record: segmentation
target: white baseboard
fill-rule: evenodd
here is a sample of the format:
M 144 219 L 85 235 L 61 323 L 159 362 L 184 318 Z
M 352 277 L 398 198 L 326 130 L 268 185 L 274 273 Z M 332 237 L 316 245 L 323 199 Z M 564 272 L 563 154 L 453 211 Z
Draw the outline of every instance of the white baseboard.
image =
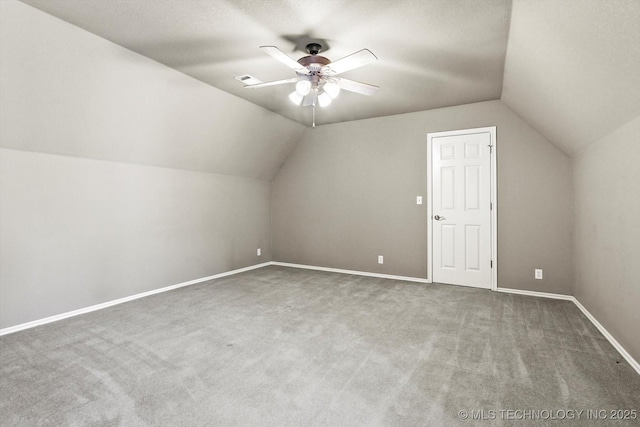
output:
M 137 299 L 195 284 L 236 274 L 272 265 L 305 269 L 340 273 L 423 283 L 432 283 L 426 279 L 349 270 L 279 262 L 272 261 L 254 265 L 209 276 L 145 292 L 72 311 L 17 325 L 11 327 L 0 329 L 0 336 L 12 333 L 105 308 Z M 640 375 L 640 365 L 624 348 L 574 296 L 506 288 L 496 288 L 499 292 L 572 301 L 633 368 Z
M 371 277 L 390 279 L 423 283 L 430 283 L 425 279 L 413 277 L 400 276 L 376 273 L 341 269 L 306 265 L 272 261 L 272 265 L 296 268 L 332 272 L 346 274 L 350 274 Z
M 504 288 L 498 288 L 497 291 L 522 295 L 558 299 L 572 301 L 581 311 L 612 345 L 639 375 L 640 373 L 640 365 L 624 348 L 599 322 L 574 296 L 559 294 L 547 293 L 514 289 Z
M 623 357 L 636 371 L 640 375 L 640 363 L 633 358 L 624 348 L 599 322 L 575 297 L 572 297 L 575 304 L 603 335 Z
M 495 291 L 530 296 L 563 300 L 572 301 L 594 325 L 613 346 L 630 365 L 640 374 L 640 365 L 595 318 L 574 296 L 561 294 L 532 291 L 498 287 Z M 365 276 L 417 282 L 422 283 L 432 283 L 428 279 L 390 275 L 366 272 L 314 266 L 279 262 L 273 261 L 271 265 L 332 272 Z
M 557 299 L 573 301 L 575 299 L 573 296 L 562 294 L 549 293 L 533 291 L 524 290 L 498 287 L 495 291 L 501 292 L 515 294 L 530 296 Z
M 258 264 L 205 277 L 141 293 L 110 301 L 71 311 L 17 325 L 0 329 L 0 336 L 5 335 L 27 329 L 94 311 L 109 307 L 152 295 L 211 280 L 220 278 L 263 267 L 270 266 L 270 262 Z

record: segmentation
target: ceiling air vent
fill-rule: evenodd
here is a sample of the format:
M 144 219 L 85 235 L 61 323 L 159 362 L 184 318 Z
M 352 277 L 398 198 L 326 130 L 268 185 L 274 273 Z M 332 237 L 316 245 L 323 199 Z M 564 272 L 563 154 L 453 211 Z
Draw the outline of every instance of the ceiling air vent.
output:
M 263 83 L 261 81 L 254 77 L 250 75 L 243 75 L 235 77 L 236 80 L 244 84 L 245 85 L 251 85 Z

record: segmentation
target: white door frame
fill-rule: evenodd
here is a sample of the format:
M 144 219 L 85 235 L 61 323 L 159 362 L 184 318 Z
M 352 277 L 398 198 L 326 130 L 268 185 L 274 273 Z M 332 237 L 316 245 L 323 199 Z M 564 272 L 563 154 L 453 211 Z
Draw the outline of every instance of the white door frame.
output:
M 489 133 L 491 141 L 491 168 L 490 172 L 491 178 L 491 201 L 492 205 L 491 216 L 491 255 L 492 259 L 491 280 L 491 290 L 497 290 L 498 255 L 497 246 L 497 210 L 498 206 L 497 201 L 497 149 L 496 126 L 460 130 L 429 133 L 427 135 L 427 229 L 428 236 L 427 247 L 427 283 L 433 283 L 433 228 L 432 173 L 433 168 L 432 163 L 432 142 L 433 138 L 438 137 L 470 134 L 477 133 Z

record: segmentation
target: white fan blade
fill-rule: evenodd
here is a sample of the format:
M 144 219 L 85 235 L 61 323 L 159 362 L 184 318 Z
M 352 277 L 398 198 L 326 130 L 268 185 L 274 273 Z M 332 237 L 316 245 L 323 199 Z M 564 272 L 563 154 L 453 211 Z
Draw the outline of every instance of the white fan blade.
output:
M 367 49 L 363 49 L 354 53 L 329 64 L 322 68 L 323 74 L 335 75 L 360 67 L 370 63 L 376 61 L 377 57 L 373 53 Z
M 337 83 L 342 89 L 364 95 L 370 96 L 375 94 L 379 88 L 378 86 L 368 84 L 352 80 L 341 78 L 337 79 Z
M 270 86 L 283 84 L 296 82 L 300 79 L 296 77 L 297 78 L 293 78 L 282 80 L 267 82 L 251 85 L 245 85 L 244 88 L 260 88 Z
M 310 72 L 308 69 L 291 58 L 283 52 L 278 48 L 274 46 L 259 46 L 263 51 L 270 55 L 290 68 L 294 69 L 297 73 L 304 74 L 309 74 Z

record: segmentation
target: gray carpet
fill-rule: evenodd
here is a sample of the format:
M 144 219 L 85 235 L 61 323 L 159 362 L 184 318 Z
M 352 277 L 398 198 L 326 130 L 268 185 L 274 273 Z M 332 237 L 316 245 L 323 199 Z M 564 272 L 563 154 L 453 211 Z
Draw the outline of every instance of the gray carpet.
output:
M 594 421 L 595 415 L 610 417 L 610 410 L 640 410 L 640 377 L 571 302 L 514 295 L 447 285 L 430 285 L 272 266 L 164 293 L 21 332 L 0 337 L 0 422 L 3 426 L 72 425 L 344 426 L 569 425 L 639 425 L 637 421 Z M 560 410 L 607 410 L 571 421 Z M 522 420 L 526 415 L 515 410 L 536 410 L 542 421 Z M 485 421 L 462 420 L 459 413 L 463 410 Z

